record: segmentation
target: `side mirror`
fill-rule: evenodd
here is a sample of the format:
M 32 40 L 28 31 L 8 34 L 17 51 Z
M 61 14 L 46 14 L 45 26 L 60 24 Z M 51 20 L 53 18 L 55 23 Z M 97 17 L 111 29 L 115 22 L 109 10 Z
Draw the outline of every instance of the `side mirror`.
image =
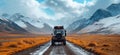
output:
M 66 35 L 66 29 L 65 31 L 65 37 Z
M 66 33 L 66 30 L 65 31 Z

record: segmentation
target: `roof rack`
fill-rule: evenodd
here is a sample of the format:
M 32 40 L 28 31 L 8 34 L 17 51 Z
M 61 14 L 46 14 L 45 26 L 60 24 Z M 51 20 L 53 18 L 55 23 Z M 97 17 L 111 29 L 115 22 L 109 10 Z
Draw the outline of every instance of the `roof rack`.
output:
M 62 26 L 54 26 L 54 29 L 64 29 L 64 27 Z

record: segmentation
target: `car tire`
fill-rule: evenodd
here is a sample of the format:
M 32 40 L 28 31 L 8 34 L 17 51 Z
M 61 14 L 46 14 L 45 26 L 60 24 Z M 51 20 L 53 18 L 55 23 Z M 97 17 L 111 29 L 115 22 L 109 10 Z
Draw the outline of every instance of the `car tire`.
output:
M 66 41 L 65 42 L 64 40 L 63 45 L 66 45 Z
M 53 47 L 55 44 L 55 43 L 52 39 L 51 44 Z

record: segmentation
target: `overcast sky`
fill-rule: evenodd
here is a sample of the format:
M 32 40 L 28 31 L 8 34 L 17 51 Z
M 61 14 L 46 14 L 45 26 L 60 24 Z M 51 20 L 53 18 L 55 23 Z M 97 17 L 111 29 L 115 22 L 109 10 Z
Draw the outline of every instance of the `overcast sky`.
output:
M 36 18 L 40 18 L 43 21 L 47 23 L 52 26 L 57 25 L 64 25 L 66 27 L 73 22 L 79 19 L 86 18 L 90 17 L 96 10 L 100 8 L 104 9 L 109 6 L 109 5 L 113 3 L 117 3 L 120 2 L 120 0 L 0 0 L 0 13 L 7 13 L 9 14 L 20 13 L 26 16 L 34 18 L 33 17 L 36 19 Z

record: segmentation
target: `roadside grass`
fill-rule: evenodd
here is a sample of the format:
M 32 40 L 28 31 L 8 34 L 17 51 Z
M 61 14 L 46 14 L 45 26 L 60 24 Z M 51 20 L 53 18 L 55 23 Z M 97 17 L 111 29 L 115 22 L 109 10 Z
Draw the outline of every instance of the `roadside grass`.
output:
M 40 36 L 36 37 L 31 37 L 27 38 L 29 37 L 25 38 L 7 38 L 3 39 L 5 38 L 0 38 L 0 55 L 12 55 L 12 54 L 20 51 L 25 50 L 29 48 L 31 48 L 38 45 L 41 45 L 48 42 L 48 40 L 49 42 L 51 38 L 49 37 L 43 36 Z M 2 40 L 3 40 L 3 41 L 2 42 Z
M 72 35 L 67 37 L 67 39 L 68 41 L 73 43 L 79 46 L 80 46 L 85 49 L 92 52 L 96 53 L 100 55 L 120 55 L 120 35 L 107 35 L 93 34 L 84 34 L 80 35 L 75 35 L 77 36 L 73 35 L 72 37 Z

